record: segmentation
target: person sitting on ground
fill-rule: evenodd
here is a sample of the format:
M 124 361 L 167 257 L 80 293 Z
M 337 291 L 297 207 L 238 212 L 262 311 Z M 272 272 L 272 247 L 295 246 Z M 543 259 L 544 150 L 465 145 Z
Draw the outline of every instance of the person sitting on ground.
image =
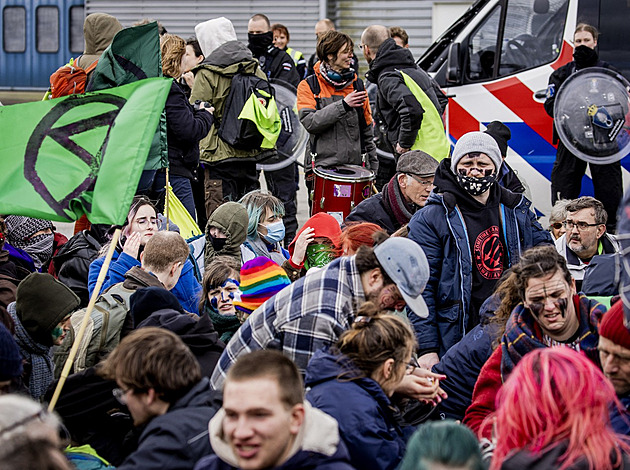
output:
M 260 470 L 291 470 L 295 469 L 324 470 L 352 470 L 345 445 L 340 437 L 337 423 L 332 417 L 313 407 L 304 398 L 304 390 L 300 373 L 290 359 L 279 352 L 271 350 L 259 350 L 241 357 L 228 373 L 223 394 L 223 406 L 209 423 L 210 443 L 216 455 L 205 457 L 195 466 L 195 470 L 220 470 L 237 469 Z
M 285 269 L 291 281 L 295 281 L 313 267 L 320 268 L 326 265 L 336 258 L 338 242 L 341 232 L 340 226 L 336 219 L 329 214 L 321 212 L 316 214 L 309 218 L 298 232 L 288 248 L 290 255 L 288 266 L 291 270 L 284 264 Z
M 342 230 L 338 245 L 339 256 L 352 256 L 356 254 L 360 246 L 373 246 L 374 242 L 374 236 L 375 232 L 386 232 L 383 228 L 376 224 L 364 222 L 346 223 L 346 227 Z
M 599 327 L 599 341 L 598 345 L 599 357 L 604 375 L 610 380 L 623 407 L 618 410 L 615 406 L 611 410 L 611 424 L 616 433 L 630 436 L 630 378 L 630 333 L 624 323 L 624 307 L 622 301 L 617 301 L 603 317 Z
M 113 255 L 101 292 L 113 285 L 125 281 L 125 275 L 132 267 L 141 265 L 140 256 L 150 238 L 159 231 L 157 213 L 153 204 L 146 196 L 135 196 L 133 200 L 118 243 Z M 186 260 L 181 271 L 181 276 L 172 290 L 186 311 L 197 314 L 197 304 L 201 287 L 194 275 L 194 268 L 190 261 Z M 99 273 L 105 259 L 105 254 L 109 248 L 109 244 L 102 247 L 101 256 L 91 263 L 89 271 L 88 285 L 90 296 L 94 290 Z
M 285 237 L 285 227 L 282 220 L 284 216 L 284 207 L 281 201 L 271 194 L 260 190 L 254 190 L 245 195 L 239 202 L 245 206 L 249 219 L 247 230 L 247 239 L 241 246 L 241 258 L 243 264 L 256 257 L 263 256 L 270 259 L 281 266 L 289 259 L 289 252 L 280 245 Z
M 271 347 L 282 351 L 295 362 L 301 372 L 305 372 L 308 362 L 317 350 L 335 344 L 342 333 L 350 327 L 359 306 L 366 301 L 373 301 L 380 310 L 394 309 L 401 310 L 406 304 L 415 315 L 426 315 L 426 307 L 421 295 L 429 275 L 427 261 L 421 249 L 407 238 L 392 238 L 382 241 L 386 234 L 379 234 L 380 238 L 374 241 L 380 242 L 375 248 L 362 246 L 355 256 L 338 258 L 325 267 L 299 279 L 267 301 L 251 314 L 227 346 L 212 377 L 212 384 L 215 389 L 221 389 L 227 371 L 238 357 L 253 350 Z M 426 386 L 425 376 L 435 377 L 431 372 L 417 369 L 412 375 L 406 375 L 398 390 L 403 395 L 418 399 L 437 394 L 437 386 Z
M 406 453 L 399 470 L 485 470 L 478 442 L 473 433 L 466 427 L 457 422 L 449 420 L 427 422 L 421 425 L 408 441 Z
M 613 387 L 596 365 L 582 354 L 565 347 L 554 347 L 535 350 L 526 355 L 516 366 L 500 392 L 496 414 L 488 420 L 486 425 L 493 428 L 496 441 L 491 463 L 490 470 L 554 469 L 558 468 L 576 470 L 587 468 L 600 469 L 628 468 L 630 447 L 625 439 L 615 433 L 610 424 L 609 409 L 619 405 Z
M 286 274 L 286 271 L 269 259 L 264 257 L 257 257 L 245 263 L 242 267 L 240 273 L 241 282 L 240 287 L 241 294 L 239 299 L 235 299 L 233 303 L 240 323 L 244 323 L 251 313 L 258 308 L 264 303 L 291 283 Z
M 241 246 L 246 240 L 249 220 L 247 210 L 244 205 L 236 202 L 228 201 L 219 206 L 209 217 L 206 227 L 205 266 L 210 266 L 212 262 L 216 257 L 223 256 L 230 256 L 235 260 L 240 268 L 241 262 Z
M 438 163 L 431 155 L 419 150 L 411 150 L 400 156 L 396 166 L 396 175 L 384 186 L 382 191 L 361 202 L 346 218 L 345 223 L 352 221 L 363 221 L 375 223 L 391 234 L 409 222 L 416 211 L 425 205 L 434 186 L 433 181 Z
M 585 196 L 569 202 L 566 206 L 566 219 L 564 223 L 567 232 L 555 241 L 558 252 L 566 259 L 569 271 L 576 282 L 577 291 L 582 291 L 582 284 L 589 264 L 599 255 L 616 253 L 620 250 L 617 241 L 606 232 L 607 213 L 602 203 L 593 197 Z M 614 269 L 610 275 L 614 278 Z M 610 282 L 615 282 L 611 277 Z
M 220 256 L 215 258 L 205 271 L 202 283 L 202 294 L 199 306 L 200 313 L 209 317 L 220 336 L 221 341 L 227 344 L 241 324 L 236 314 L 236 310 L 233 302 L 241 298 L 239 265 L 233 258 L 226 256 Z
M 566 228 L 564 224 L 566 217 L 566 208 L 567 204 L 572 201 L 565 199 L 559 199 L 554 205 L 551 210 L 549 217 L 549 225 L 548 230 L 551 234 L 555 242 L 563 235 L 566 233 Z
M 577 292 L 565 260 L 552 246 L 532 248 L 523 254 L 519 263 L 512 268 L 511 296 L 518 296 L 520 300 L 508 320 L 500 345 L 492 354 L 481 370 L 473 392 L 472 403 L 468 409 L 463 422 L 475 432 L 479 431 L 482 422 L 495 408 L 495 398 L 502 384 L 509 376 L 516 365 L 526 354 L 535 349 L 561 345 L 580 351 L 596 364 L 600 361 L 597 349 L 598 339 L 598 324 L 606 309 L 602 304 Z
M 218 408 L 213 403 L 217 395 L 210 389 L 208 378 L 202 378 L 199 364 L 190 350 L 176 334 L 160 328 L 146 327 L 133 332 L 123 339 L 117 347 L 102 364 L 99 373 L 105 378 L 116 381 L 119 388 L 114 391 L 115 397 L 128 407 L 136 427 L 142 427 L 137 448 L 116 468 L 120 470 L 189 469 L 202 457 L 213 452 L 207 437 L 207 424 Z
M 54 368 L 52 357 L 52 346 L 61 345 L 70 328 L 70 318 L 72 313 L 79 308 L 80 298 L 66 286 L 48 274 L 33 273 L 28 276 L 18 285 L 16 301 L 10 304 L 7 309 L 15 325 L 15 336 L 24 364 L 23 380 L 33 398 L 39 400 L 53 380 Z
M 352 465 L 356 468 L 385 469 L 396 468 L 404 456 L 407 441 L 416 427 L 401 427 L 397 422 L 391 397 L 407 373 L 413 372 L 415 337 L 411 329 L 404 320 L 393 315 L 379 314 L 375 305 L 369 302 L 362 305 L 350 329 L 344 332 L 334 346 L 317 351 L 309 362 L 306 372 L 305 384 L 308 390 L 306 398 L 315 407 L 334 417 L 339 424 L 340 434 L 348 448 Z

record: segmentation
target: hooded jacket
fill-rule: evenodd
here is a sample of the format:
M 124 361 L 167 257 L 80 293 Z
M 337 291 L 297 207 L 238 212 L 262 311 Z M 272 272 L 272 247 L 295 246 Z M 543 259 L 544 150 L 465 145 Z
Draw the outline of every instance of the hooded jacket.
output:
M 166 413 L 151 419 L 142 432 L 140 436 L 137 449 L 126 458 L 118 468 L 120 470 L 190 470 L 196 462 L 204 456 L 212 453 L 208 436 L 208 422 L 214 415 L 218 407 L 218 394 L 211 389 L 208 379 L 204 377 L 186 394 L 172 405 Z
M 392 411 L 392 404 L 379 384 L 371 378 L 360 378 L 352 381 L 343 378 L 344 374 L 352 376 L 354 366 L 346 357 L 332 354 L 329 347 L 316 352 L 309 363 L 306 373 L 305 384 L 308 390 L 306 398 L 313 406 L 329 414 L 338 421 L 340 434 L 348 448 L 351 464 L 358 469 L 388 470 L 397 468 L 405 453 L 407 440 L 415 430 L 415 427 L 400 428 Z
M 367 157 L 366 166 L 375 172 L 378 170 L 378 160 L 376 156 L 376 149 L 373 138 L 372 117 L 369 100 L 365 101 L 362 108 L 351 108 L 343 103 L 344 98 L 355 90 L 354 85 L 358 79 L 357 75 L 344 89 L 338 90 L 321 76 L 320 62 L 316 62 L 315 71 L 315 76 L 320 88 L 319 99 L 320 103 L 318 108 L 316 98 L 306 80 L 301 81 L 298 87 L 297 105 L 300 122 L 309 133 L 309 148 L 305 154 L 305 167 L 311 168 L 311 155 L 314 146 L 317 153 L 315 165 L 324 167 L 344 164 L 362 165 L 361 144 L 361 138 L 365 142 Z M 360 109 L 367 125 L 365 129 L 361 129 L 356 109 Z
M 241 262 L 241 246 L 245 241 L 247 237 L 247 231 L 249 220 L 247 210 L 242 204 L 235 202 L 226 202 L 217 208 L 210 216 L 206 225 L 205 266 L 209 266 L 213 259 L 219 256 L 229 256 L 235 259 L 240 266 Z M 226 242 L 223 248 L 217 253 L 212 244 L 210 233 L 212 227 L 217 228 L 226 235 Z
M 343 442 L 340 438 L 337 424 L 334 419 L 317 409 L 311 407 L 309 403 L 304 402 L 305 414 L 304 421 L 289 453 L 290 457 L 280 465 L 272 468 L 275 470 L 352 470 L 353 468 L 348 461 L 348 452 Z M 195 466 L 195 470 L 232 470 L 238 468 L 238 461 L 222 431 L 222 423 L 226 413 L 221 409 L 209 423 L 210 437 L 210 442 L 216 455 L 205 457 Z
M 406 85 L 400 71 L 406 72 L 420 87 L 431 101 L 441 116 L 448 101 L 435 81 L 425 72 L 417 66 L 409 49 L 399 47 L 391 37 L 381 44 L 366 76 L 370 82 L 378 84 L 378 109 L 387 127 L 387 138 L 394 149 L 397 143 L 404 148 L 411 148 L 414 144 L 421 127 L 425 111 Z
M 85 46 L 84 53 L 78 60 L 79 66 L 85 69 L 91 65 L 95 61 L 99 59 L 101 55 L 111 43 L 115 35 L 123 29 L 119 21 L 114 17 L 105 13 L 92 13 L 86 17 L 83 27 Z
M 260 68 L 247 46 L 237 41 L 228 41 L 215 49 L 201 64 L 193 69 L 195 80 L 191 95 L 190 102 L 193 103 L 197 100 L 210 102 L 215 108 L 214 115 L 215 125 L 211 127 L 207 136 L 200 141 L 200 161 L 211 163 L 234 160 L 258 161 L 276 153 L 271 150 L 237 150 L 218 137 L 218 132 L 225 109 L 225 104 L 230 91 L 232 79 L 239 69 L 246 73 L 254 74 L 261 78 L 266 79 L 266 75 Z M 212 35 L 212 31 L 199 28 L 198 37 L 200 43 L 204 40 L 203 36 Z
M 420 353 L 437 352 L 440 357 L 466 334 L 473 282 L 472 252 L 469 242 L 465 221 L 459 205 L 463 198 L 468 201 L 473 199 L 458 183 L 450 168 L 451 158 L 442 161 L 437 169 L 434 181 L 436 189 L 429 197 L 427 204 L 414 215 L 409 224 L 409 237 L 420 245 L 426 254 L 430 268 L 430 277 L 423 294 L 429 313 L 426 319 L 412 316 Z M 522 252 L 534 246 L 552 243 L 551 235 L 539 224 L 534 213 L 530 210 L 531 202 L 521 195 L 514 193 L 493 183 L 490 198 L 497 198 L 505 244 L 507 264 L 505 270 L 519 261 Z

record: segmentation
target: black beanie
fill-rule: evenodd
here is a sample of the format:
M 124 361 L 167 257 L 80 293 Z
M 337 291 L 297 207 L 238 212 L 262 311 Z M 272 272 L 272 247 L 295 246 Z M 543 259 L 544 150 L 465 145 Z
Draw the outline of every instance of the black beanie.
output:
M 72 290 L 49 274 L 37 273 L 31 273 L 17 286 L 16 301 L 16 313 L 25 329 L 34 341 L 46 346 L 53 346 L 52 332 L 61 321 L 80 306 L 80 299 Z
M 153 313 L 159 310 L 168 309 L 172 309 L 184 314 L 185 312 L 178 300 L 176 296 L 166 289 L 161 287 L 154 286 L 138 289 L 130 298 L 129 305 L 130 307 L 129 312 L 133 321 L 133 327 L 135 328 Z
M 505 158 L 507 153 L 508 146 L 508 142 L 511 137 L 511 131 L 506 125 L 499 121 L 493 121 L 487 125 L 487 129 L 483 132 L 493 137 L 497 143 L 502 157 Z

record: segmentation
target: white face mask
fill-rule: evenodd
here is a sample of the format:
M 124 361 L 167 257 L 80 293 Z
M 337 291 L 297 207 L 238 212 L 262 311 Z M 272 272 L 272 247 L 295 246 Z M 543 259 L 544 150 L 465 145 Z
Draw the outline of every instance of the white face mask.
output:
M 263 239 L 270 243 L 278 243 L 283 241 L 285 236 L 285 227 L 282 220 L 271 223 L 265 226 L 267 233 L 266 235 L 259 234 Z

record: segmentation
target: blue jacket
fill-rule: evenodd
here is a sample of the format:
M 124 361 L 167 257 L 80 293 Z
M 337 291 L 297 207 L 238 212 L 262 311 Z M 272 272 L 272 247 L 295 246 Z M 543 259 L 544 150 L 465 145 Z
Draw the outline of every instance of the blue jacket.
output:
M 456 182 L 449 168 L 451 159 L 443 159 L 436 173 L 435 183 L 443 192 L 432 192 L 425 206 L 414 214 L 409 224 L 409 237 L 420 245 L 426 255 L 430 268 L 430 277 L 423 294 L 429 313 L 426 319 L 415 318 L 413 322 L 418 342 L 419 353 L 438 352 L 440 357 L 465 335 L 472 292 L 472 255 L 463 215 L 458 205 L 458 199 L 462 197 L 463 191 Z M 500 199 L 499 209 L 502 222 L 502 232 L 505 238 L 508 263 L 506 269 L 519 261 L 522 252 L 533 246 L 552 243 L 551 235 L 539 224 L 534 213 L 530 210 L 531 202 L 524 197 L 494 184 L 493 188 Z
M 178 282 L 171 291 L 177 298 L 185 310 L 192 313 L 198 313 L 198 305 L 200 297 L 201 286 L 194 275 L 194 268 L 191 262 L 187 259 L 183 268 Z M 140 262 L 134 258 L 122 252 L 114 251 L 110 266 L 102 287 L 101 292 L 105 291 L 109 287 L 125 280 L 124 276 L 128 270 L 135 266 L 140 266 Z M 99 272 L 104 261 L 104 257 L 99 257 L 90 264 L 88 279 L 88 286 L 89 294 L 91 295 L 95 287 Z
M 342 357 L 331 354 L 329 349 L 325 348 L 316 352 L 308 365 L 305 382 L 307 389 L 306 399 L 315 407 L 334 417 L 338 421 L 340 434 L 348 449 L 352 466 L 358 469 L 387 470 L 397 468 L 405 453 L 407 440 L 415 430 L 415 427 L 401 428 L 397 423 L 392 410 L 392 404 L 378 383 L 370 378 L 362 378 L 355 380 L 338 380 L 337 377 L 352 368 L 352 362 Z
M 623 407 L 624 408 L 622 412 L 613 406 L 610 412 L 611 424 L 613 429 L 616 433 L 621 435 L 630 436 L 630 414 L 629 410 L 630 406 L 630 395 L 626 395 L 618 398 L 620 401 Z

